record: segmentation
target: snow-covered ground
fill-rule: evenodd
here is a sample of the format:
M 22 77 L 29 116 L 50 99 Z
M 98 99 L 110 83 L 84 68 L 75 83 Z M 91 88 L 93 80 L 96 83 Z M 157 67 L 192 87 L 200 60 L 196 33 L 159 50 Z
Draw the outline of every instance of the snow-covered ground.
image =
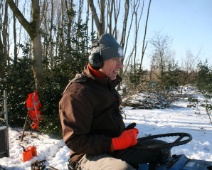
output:
M 189 101 L 182 99 L 172 104 L 171 108 L 163 109 L 144 110 L 132 109 L 128 107 L 123 108 L 126 114 L 125 124 L 128 124 L 132 122 L 136 122 L 139 130 L 139 137 L 143 137 L 149 135 L 179 132 L 185 132 L 191 134 L 193 138 L 192 141 L 184 145 L 177 146 L 172 148 L 172 154 L 184 154 L 188 157 L 192 159 L 199 159 L 208 161 L 212 161 L 212 124 L 211 124 L 208 116 L 203 108 L 198 107 L 199 114 L 195 114 L 195 111 L 191 108 L 187 107 Z M 54 139 L 47 135 L 41 135 L 37 133 L 33 132 L 34 133 L 26 132 L 24 139 L 21 143 L 19 138 L 22 133 L 22 129 L 15 129 L 9 128 L 9 137 L 10 157 L 0 158 L 0 165 L 4 168 L 10 170 L 31 170 L 31 163 L 37 161 L 46 160 L 45 165 L 50 165 L 58 169 L 63 170 L 67 170 L 67 161 L 69 157 L 69 150 L 64 144 L 63 140 Z M 19 145 L 26 146 L 35 146 L 37 149 L 38 156 L 33 157 L 31 160 L 24 162 L 21 159 L 23 148 Z M 174 139 L 167 137 L 162 140 L 170 142 Z M 195 95 L 199 100 L 203 100 L 203 95 Z M 186 91 L 187 94 L 190 91 Z

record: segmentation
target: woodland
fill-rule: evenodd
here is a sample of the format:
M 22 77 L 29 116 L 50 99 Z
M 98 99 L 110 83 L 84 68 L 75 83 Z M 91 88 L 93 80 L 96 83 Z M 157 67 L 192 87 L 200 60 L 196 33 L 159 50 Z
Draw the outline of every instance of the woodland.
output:
M 117 40 L 123 49 L 125 56 L 124 63 L 124 67 L 120 74 L 123 79 L 121 84 L 118 88 L 121 92 L 122 97 L 127 98 L 134 94 L 141 92 L 146 92 L 160 96 L 161 100 L 173 100 L 171 91 L 189 84 L 196 87 L 211 99 L 212 69 L 208 62 L 199 60 L 199 55 L 193 55 L 191 51 L 187 51 L 185 59 L 181 65 L 176 61 L 169 47 L 170 42 L 172 41 L 170 37 L 159 32 L 155 33 L 155 36 L 147 40 L 146 35 L 148 31 L 148 19 L 151 12 L 151 0 L 59 0 L 0 0 L 0 89 L 1 95 L 5 89 L 8 95 L 8 101 L 9 123 L 11 127 L 19 127 L 23 126 L 27 113 L 25 102 L 28 94 L 34 91 L 38 91 L 41 104 L 42 120 L 40 123 L 40 131 L 61 136 L 61 128 L 58 113 L 58 103 L 67 84 L 74 77 L 76 73 L 80 73 L 88 61 L 88 57 L 94 41 L 104 33 L 111 33 Z M 150 69 L 144 69 L 143 61 L 146 56 L 146 47 L 150 45 L 152 49 Z

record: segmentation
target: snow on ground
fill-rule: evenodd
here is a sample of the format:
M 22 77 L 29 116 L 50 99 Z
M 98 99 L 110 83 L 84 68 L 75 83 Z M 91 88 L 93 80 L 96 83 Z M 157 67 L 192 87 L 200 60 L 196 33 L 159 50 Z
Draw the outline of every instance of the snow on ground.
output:
M 128 107 L 125 107 L 124 110 L 126 117 L 125 121 L 126 125 L 132 122 L 136 122 L 139 130 L 139 137 L 143 137 L 149 135 L 179 132 L 185 132 L 191 134 L 193 138 L 192 141 L 184 145 L 177 146 L 172 148 L 172 154 L 184 154 L 188 157 L 192 159 L 199 159 L 208 161 L 212 161 L 212 124 L 211 124 L 207 114 L 205 113 L 204 109 L 199 107 L 200 114 L 195 114 L 195 111 L 191 108 L 187 108 L 188 101 L 184 99 L 174 102 L 170 108 L 164 109 L 156 109 L 150 110 L 140 109 L 132 109 Z M 63 170 L 67 170 L 67 161 L 69 157 L 69 150 L 64 144 L 63 140 L 54 139 L 47 135 L 41 135 L 37 133 L 33 132 L 34 133 L 26 132 L 24 139 L 21 143 L 19 138 L 22 133 L 22 129 L 20 127 L 19 129 L 9 128 L 9 137 L 10 157 L 0 158 L 0 165 L 4 168 L 8 170 L 31 170 L 31 163 L 37 161 L 46 160 L 45 165 L 50 165 L 58 169 Z M 34 157 L 30 160 L 25 162 L 21 161 L 21 157 L 23 149 L 20 145 L 25 146 L 31 146 L 33 145 L 37 148 L 38 156 Z M 205 100 L 202 95 L 196 95 L 194 96 L 201 100 Z M 167 137 L 162 140 L 170 142 L 174 139 Z M 191 91 L 192 94 L 196 91 Z

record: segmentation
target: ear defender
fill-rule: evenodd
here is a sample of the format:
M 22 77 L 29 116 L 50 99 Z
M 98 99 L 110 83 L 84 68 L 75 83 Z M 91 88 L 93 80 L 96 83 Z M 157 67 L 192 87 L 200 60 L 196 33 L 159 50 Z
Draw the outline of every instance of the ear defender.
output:
M 98 70 L 103 67 L 104 61 L 103 63 L 103 58 L 99 52 L 95 53 L 90 54 L 89 59 L 88 58 L 90 66 L 94 69 L 97 70 Z

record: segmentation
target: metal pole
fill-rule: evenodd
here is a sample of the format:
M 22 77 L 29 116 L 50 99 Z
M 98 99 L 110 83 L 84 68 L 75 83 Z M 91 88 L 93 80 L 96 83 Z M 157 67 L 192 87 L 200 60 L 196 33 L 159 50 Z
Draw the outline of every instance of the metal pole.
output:
M 8 127 L 8 117 L 7 102 L 7 94 L 6 90 L 3 91 L 4 105 L 4 115 L 5 123 L 6 127 L 5 136 L 6 147 L 7 157 L 9 157 L 9 134 L 8 130 L 9 132 Z

